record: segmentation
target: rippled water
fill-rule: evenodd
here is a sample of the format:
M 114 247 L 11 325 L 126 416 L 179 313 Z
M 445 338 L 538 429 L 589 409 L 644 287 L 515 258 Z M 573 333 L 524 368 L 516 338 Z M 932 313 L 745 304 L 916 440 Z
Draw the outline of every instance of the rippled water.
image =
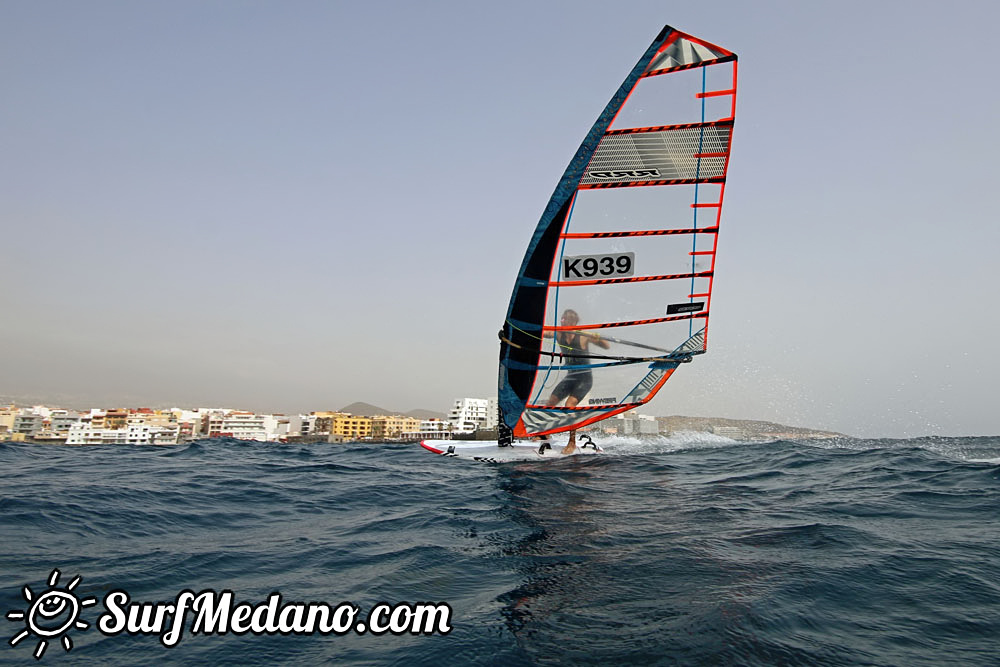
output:
M 320 636 L 185 635 L 177 647 L 165 648 L 155 635 L 103 637 L 96 626 L 100 603 L 80 612 L 90 628 L 67 630 L 74 645 L 68 654 L 56 638 L 48 643 L 42 662 L 82 664 L 128 663 L 299 664 L 482 664 L 997 665 L 1000 652 L 1000 437 L 738 443 L 711 436 L 683 435 L 646 441 L 605 440 L 606 456 L 499 466 L 436 457 L 413 445 L 280 445 L 211 439 L 174 447 L 64 447 L 0 443 L 0 611 L 27 611 L 24 585 L 38 598 L 56 567 L 63 585 L 80 574 L 74 595 L 102 600 L 111 589 L 125 589 L 136 602 L 173 601 L 181 590 L 231 589 L 238 600 L 259 603 L 278 590 L 287 601 L 352 602 L 365 610 L 380 602 L 447 602 L 452 610 L 450 634 Z M 0 662 L 27 664 L 41 637 L 31 633 L 12 647 L 6 642 L 27 628 L 26 621 L 5 619 Z

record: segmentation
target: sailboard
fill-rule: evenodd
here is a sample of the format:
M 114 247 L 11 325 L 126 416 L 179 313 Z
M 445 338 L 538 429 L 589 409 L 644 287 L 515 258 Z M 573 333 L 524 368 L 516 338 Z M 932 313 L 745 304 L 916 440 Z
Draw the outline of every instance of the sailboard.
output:
M 507 446 L 499 447 L 497 441 L 469 441 L 425 440 L 421 442 L 421 446 L 432 453 L 448 457 L 464 458 L 487 463 L 499 463 L 564 458 L 568 456 L 586 456 L 604 453 L 602 449 L 588 437 L 584 435 L 573 454 L 562 454 L 565 442 L 557 442 L 547 438 L 535 440 L 516 441 Z
M 719 234 L 736 109 L 737 56 L 731 51 L 665 25 L 630 72 L 586 136 L 561 177 L 531 237 L 517 276 L 500 334 L 498 451 L 520 439 L 577 430 L 650 402 L 679 366 L 706 352 Z

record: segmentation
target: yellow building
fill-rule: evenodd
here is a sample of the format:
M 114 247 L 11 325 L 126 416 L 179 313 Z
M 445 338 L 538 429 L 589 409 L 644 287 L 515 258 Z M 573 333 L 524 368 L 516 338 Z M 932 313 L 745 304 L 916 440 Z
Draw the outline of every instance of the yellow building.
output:
M 309 413 L 316 419 L 310 432 L 312 434 L 331 434 L 333 431 L 333 424 L 335 419 L 339 417 L 349 417 L 348 413 L 325 411 L 316 411 Z
M 370 417 L 357 416 L 342 414 L 333 419 L 331 428 L 330 441 L 358 441 L 364 439 L 371 439 L 372 435 L 373 421 Z
M 0 408 L 0 433 L 13 431 L 14 421 L 18 414 L 18 409 L 13 405 L 7 406 L 9 407 Z
M 137 419 L 141 419 L 143 422 L 152 426 L 171 427 L 177 426 L 178 422 L 178 415 L 172 411 L 166 410 L 154 410 L 147 408 L 140 408 L 131 411 L 130 420 L 134 422 Z
M 419 419 L 397 415 L 389 416 L 380 415 L 372 418 L 372 439 L 379 441 L 397 439 L 401 437 L 403 432 L 418 430 L 421 423 Z
M 109 430 L 122 429 L 126 427 L 129 416 L 129 409 L 110 409 L 92 415 L 91 422 L 91 426 L 95 429 L 105 429 Z

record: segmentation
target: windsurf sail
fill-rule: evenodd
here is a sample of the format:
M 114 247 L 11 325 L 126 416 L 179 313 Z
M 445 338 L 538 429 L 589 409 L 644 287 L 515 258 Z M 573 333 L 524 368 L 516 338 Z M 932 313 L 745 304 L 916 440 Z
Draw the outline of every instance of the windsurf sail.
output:
M 575 429 L 640 406 L 655 395 L 679 365 L 706 351 L 717 244 L 736 106 L 737 58 L 731 51 L 666 26 L 646 50 L 586 136 L 557 185 L 532 236 L 516 279 L 500 338 L 499 396 L 501 435 L 533 436 Z

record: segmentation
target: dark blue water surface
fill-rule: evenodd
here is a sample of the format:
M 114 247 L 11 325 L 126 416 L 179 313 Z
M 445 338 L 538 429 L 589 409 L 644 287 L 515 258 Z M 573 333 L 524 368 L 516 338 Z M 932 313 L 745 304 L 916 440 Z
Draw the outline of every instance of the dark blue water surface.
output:
M 947 438 L 739 443 L 709 436 L 682 435 L 648 441 L 606 440 L 607 456 L 502 465 L 482 464 L 434 456 L 413 445 L 270 444 L 211 439 L 171 447 L 0 445 L 0 612 L 29 610 L 25 585 L 36 600 L 57 568 L 62 588 L 79 574 L 74 596 L 99 600 L 79 614 L 90 628 L 65 630 L 74 644 L 68 653 L 57 637 L 48 641 L 42 664 L 365 664 L 1000 665 L 1000 438 Z M 103 636 L 95 625 L 110 590 L 125 589 L 135 602 L 173 601 L 181 590 L 232 589 L 237 600 L 260 604 L 277 590 L 285 601 L 353 603 L 364 611 L 381 602 L 446 602 L 452 607 L 451 633 L 424 635 L 190 635 L 166 649 L 155 634 Z M 0 663 L 29 665 L 41 637 L 31 632 L 13 647 L 7 642 L 28 628 L 27 620 L 1 618 Z

